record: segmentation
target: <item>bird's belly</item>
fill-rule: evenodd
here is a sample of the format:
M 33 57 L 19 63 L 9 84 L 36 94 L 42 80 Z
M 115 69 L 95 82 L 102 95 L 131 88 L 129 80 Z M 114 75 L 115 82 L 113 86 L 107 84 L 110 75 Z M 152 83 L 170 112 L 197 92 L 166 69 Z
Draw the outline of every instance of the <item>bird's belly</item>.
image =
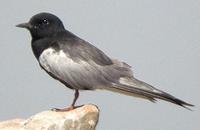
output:
M 72 59 L 65 53 L 61 50 L 62 51 L 57 51 L 51 48 L 44 50 L 42 54 L 40 55 L 39 60 L 40 65 L 48 72 L 52 74 L 60 80 L 65 82 L 75 89 L 93 89 L 97 87 L 97 86 L 101 87 L 100 86 L 104 85 L 103 77 L 101 77 L 101 75 L 97 69 L 89 64 L 85 61 L 81 60 L 79 61 L 75 61 Z

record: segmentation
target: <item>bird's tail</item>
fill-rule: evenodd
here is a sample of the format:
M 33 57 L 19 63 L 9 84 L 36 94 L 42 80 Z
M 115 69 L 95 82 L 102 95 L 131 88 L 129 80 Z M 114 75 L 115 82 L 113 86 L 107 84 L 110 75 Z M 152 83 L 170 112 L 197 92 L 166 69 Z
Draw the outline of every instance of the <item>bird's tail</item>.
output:
M 111 90 L 114 91 L 128 95 L 133 96 L 134 96 L 147 99 L 155 103 L 156 99 L 161 99 L 175 104 L 183 107 L 187 109 L 192 110 L 186 106 L 188 106 L 191 107 L 195 105 L 190 104 L 175 97 L 167 93 L 157 89 L 150 85 L 142 81 L 136 79 L 132 79 L 131 81 L 131 83 L 129 79 L 129 81 L 125 83 L 113 83 L 112 87 L 109 89 L 113 89 Z

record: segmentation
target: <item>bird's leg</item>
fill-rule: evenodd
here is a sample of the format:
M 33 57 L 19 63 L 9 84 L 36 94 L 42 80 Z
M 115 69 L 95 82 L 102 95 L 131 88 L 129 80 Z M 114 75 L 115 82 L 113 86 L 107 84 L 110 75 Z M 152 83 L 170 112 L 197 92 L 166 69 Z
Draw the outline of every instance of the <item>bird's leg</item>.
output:
M 79 96 L 79 92 L 76 88 L 73 101 L 71 105 L 71 107 L 75 108 L 75 104 Z
M 76 108 L 75 104 L 79 96 L 79 92 L 76 88 L 74 95 L 74 98 L 72 103 L 71 106 L 63 109 L 60 109 L 56 108 L 52 109 L 53 111 L 60 112 L 64 112 L 72 110 Z

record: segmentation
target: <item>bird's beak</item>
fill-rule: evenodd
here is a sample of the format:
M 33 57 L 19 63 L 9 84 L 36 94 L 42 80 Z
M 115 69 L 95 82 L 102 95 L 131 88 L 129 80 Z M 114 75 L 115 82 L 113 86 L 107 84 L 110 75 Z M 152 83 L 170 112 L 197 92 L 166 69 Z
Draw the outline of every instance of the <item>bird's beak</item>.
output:
M 25 28 L 30 29 L 31 28 L 31 24 L 29 23 L 23 23 L 16 25 L 16 27 Z

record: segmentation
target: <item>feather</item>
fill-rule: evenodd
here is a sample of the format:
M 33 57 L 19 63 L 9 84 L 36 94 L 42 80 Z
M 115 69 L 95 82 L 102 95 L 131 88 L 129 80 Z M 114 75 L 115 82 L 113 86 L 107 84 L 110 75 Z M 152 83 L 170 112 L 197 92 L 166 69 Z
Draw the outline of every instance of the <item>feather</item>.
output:
M 145 98 L 150 100 L 151 101 L 155 101 L 157 99 L 161 99 L 175 104 L 190 110 L 192 110 L 186 106 L 193 107 L 191 106 L 195 106 L 194 105 L 187 103 L 167 93 L 157 89 L 150 85 L 144 82 L 140 81 L 136 79 L 133 80 L 136 80 L 140 82 L 139 86 L 142 86 L 143 84 L 143 87 L 140 87 L 136 86 L 138 87 L 130 86 L 125 84 L 117 83 L 113 83 L 112 88 L 115 89 L 120 92 L 125 93 L 132 96 L 139 95 L 139 97 Z M 137 83 L 136 84 L 137 86 Z

